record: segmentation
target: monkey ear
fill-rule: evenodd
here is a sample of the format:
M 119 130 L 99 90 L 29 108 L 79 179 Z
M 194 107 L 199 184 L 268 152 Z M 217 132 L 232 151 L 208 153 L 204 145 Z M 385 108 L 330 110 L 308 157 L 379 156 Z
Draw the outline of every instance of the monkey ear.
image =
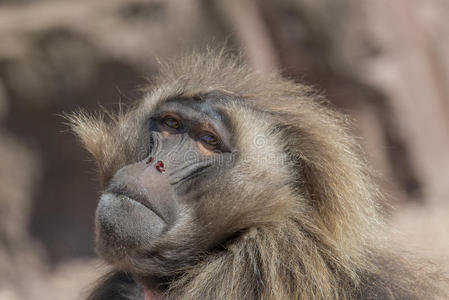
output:
M 107 176 L 106 167 L 110 158 L 110 156 L 106 149 L 113 149 L 113 147 L 109 147 L 111 143 L 111 139 L 113 138 L 111 125 L 106 121 L 107 115 L 105 112 L 99 112 L 94 114 L 90 114 L 80 110 L 74 113 L 64 115 L 64 116 L 72 130 L 79 139 L 85 148 L 94 158 L 97 164 L 100 177 L 103 182 Z

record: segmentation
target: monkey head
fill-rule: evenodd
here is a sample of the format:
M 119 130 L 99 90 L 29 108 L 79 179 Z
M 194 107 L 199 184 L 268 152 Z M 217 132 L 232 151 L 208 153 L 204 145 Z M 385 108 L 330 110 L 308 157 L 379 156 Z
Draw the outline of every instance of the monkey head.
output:
M 96 161 L 104 187 L 96 213 L 96 241 L 98 253 L 118 269 L 130 273 L 147 287 L 156 288 L 170 284 L 180 277 L 186 278 L 185 285 L 194 284 L 198 266 L 206 262 L 215 262 L 203 265 L 206 270 L 213 264 L 218 272 L 226 267 L 231 268 L 227 274 L 257 272 L 246 278 L 257 281 L 260 276 L 272 276 L 269 282 L 276 282 L 284 275 L 262 274 L 274 258 L 280 268 L 296 267 L 282 271 L 303 284 L 323 282 L 322 274 L 332 274 L 331 269 L 355 278 L 353 264 L 363 264 L 362 248 L 368 243 L 370 229 L 376 221 L 373 189 L 363 163 L 359 158 L 356 144 L 346 130 L 344 118 L 316 101 L 319 97 L 310 89 L 274 74 L 257 74 L 226 54 L 212 52 L 208 54 L 194 54 L 162 66 L 161 74 L 155 78 L 142 100 L 118 114 L 102 113 L 91 115 L 81 112 L 72 116 L 72 126 Z M 332 290 L 332 279 L 328 279 L 328 295 Z M 219 262 L 227 256 L 227 263 Z M 317 289 L 326 289 L 322 283 Z

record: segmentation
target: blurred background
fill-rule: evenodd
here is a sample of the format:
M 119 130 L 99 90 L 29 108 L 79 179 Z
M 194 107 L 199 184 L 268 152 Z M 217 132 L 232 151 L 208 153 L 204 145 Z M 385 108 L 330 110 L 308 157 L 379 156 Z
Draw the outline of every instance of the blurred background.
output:
M 100 105 L 113 109 L 119 102 L 127 103 L 141 97 L 139 90 L 157 70 L 157 57 L 164 59 L 190 48 L 225 43 L 236 50 L 241 50 L 254 68 L 264 72 L 278 67 L 284 75 L 314 87 L 327 96 L 333 106 L 349 115 L 372 166 L 377 172 L 385 197 L 380 204 L 385 207 L 388 229 L 385 235 L 397 240 L 402 247 L 449 266 L 449 0 L 382 0 L 370 1 L 348 0 L 165 0 L 58 0 L 0 0 L 0 299 L 83 299 L 89 286 L 106 268 L 95 257 L 93 249 L 93 217 L 99 193 L 93 162 L 69 131 L 60 115 L 80 107 L 94 110 Z

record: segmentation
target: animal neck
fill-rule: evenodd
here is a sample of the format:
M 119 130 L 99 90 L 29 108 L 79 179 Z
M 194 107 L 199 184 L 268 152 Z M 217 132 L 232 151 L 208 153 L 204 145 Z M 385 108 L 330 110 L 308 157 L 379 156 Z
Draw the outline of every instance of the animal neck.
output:
M 299 230 L 294 230 L 294 224 L 289 224 L 289 226 L 277 228 L 273 227 L 256 230 L 235 243 L 229 248 L 222 252 L 212 256 L 172 284 L 173 299 L 181 298 L 186 299 L 238 299 L 244 294 L 246 299 L 332 299 L 346 294 L 339 289 L 344 285 L 349 286 L 356 286 L 350 274 L 335 274 L 332 267 L 338 263 L 337 259 L 331 257 L 333 253 L 321 253 L 314 243 Z M 340 283 L 338 278 L 345 278 L 345 284 Z

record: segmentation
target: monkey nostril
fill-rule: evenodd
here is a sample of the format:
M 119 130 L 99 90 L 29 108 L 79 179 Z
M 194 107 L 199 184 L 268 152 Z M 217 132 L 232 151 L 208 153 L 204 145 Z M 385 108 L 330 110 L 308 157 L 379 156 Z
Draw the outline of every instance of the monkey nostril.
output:
M 155 167 L 158 171 L 162 173 L 163 172 L 165 172 L 164 163 L 161 161 L 157 161 Z
M 153 157 L 151 157 L 147 160 L 146 164 L 151 164 L 153 161 Z

